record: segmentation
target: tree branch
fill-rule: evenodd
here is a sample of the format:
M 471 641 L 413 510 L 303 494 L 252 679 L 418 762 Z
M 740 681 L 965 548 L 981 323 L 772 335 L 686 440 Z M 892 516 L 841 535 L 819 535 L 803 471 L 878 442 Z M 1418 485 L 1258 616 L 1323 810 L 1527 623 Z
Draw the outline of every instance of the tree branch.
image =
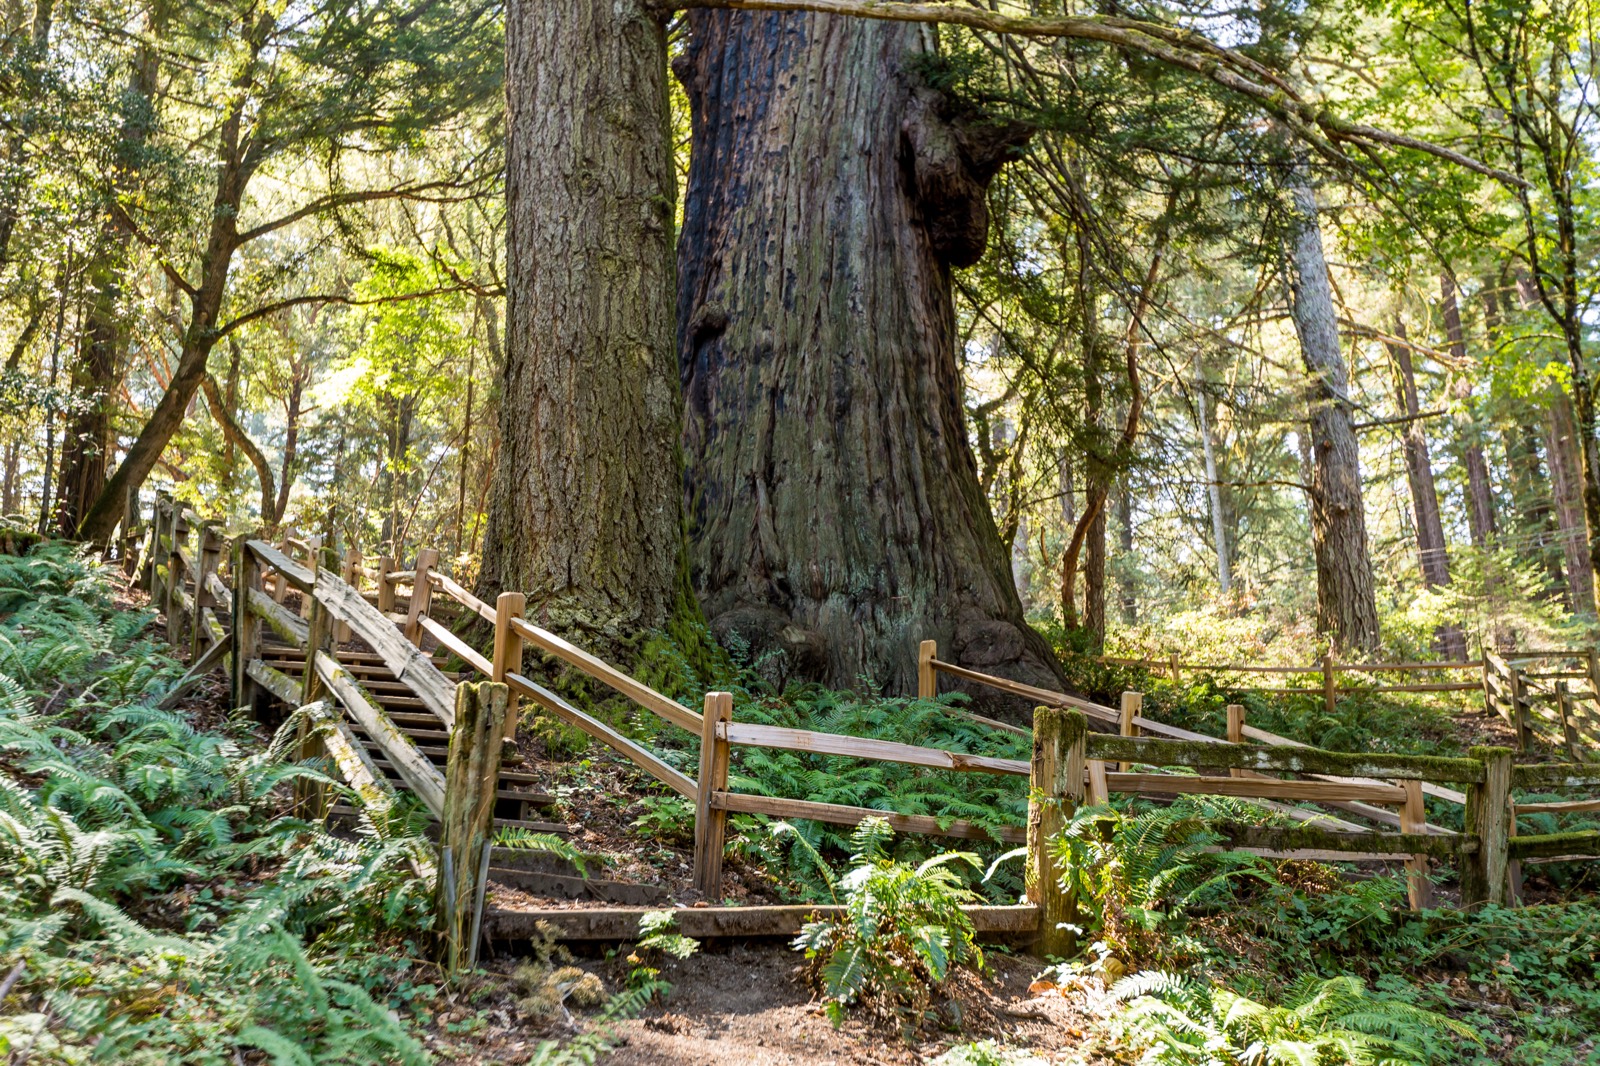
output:
M 1280 75 L 1240 52 L 1215 44 L 1196 31 L 1112 16 L 1072 16 L 1048 18 L 1013 16 L 977 7 L 961 7 L 948 4 L 897 2 L 893 0 L 656 0 L 658 10 L 713 9 L 819 13 L 916 23 L 960 25 L 974 30 L 1031 37 L 1090 40 L 1125 48 L 1199 75 L 1225 89 L 1255 100 L 1265 111 L 1289 125 L 1297 135 L 1333 162 L 1346 166 L 1358 165 L 1337 146 L 1341 142 L 1364 146 L 1379 145 L 1422 152 L 1516 188 L 1526 185 L 1520 177 L 1438 144 L 1335 117 L 1318 104 L 1302 99 Z
M 481 288 L 466 284 L 458 284 L 411 293 L 363 299 L 339 294 L 314 294 L 289 298 L 260 306 L 231 320 L 217 331 L 215 336 L 219 339 L 252 322 L 295 306 L 338 304 L 349 306 L 369 306 L 401 302 L 460 292 L 479 292 Z M 499 294 L 490 290 L 489 295 Z

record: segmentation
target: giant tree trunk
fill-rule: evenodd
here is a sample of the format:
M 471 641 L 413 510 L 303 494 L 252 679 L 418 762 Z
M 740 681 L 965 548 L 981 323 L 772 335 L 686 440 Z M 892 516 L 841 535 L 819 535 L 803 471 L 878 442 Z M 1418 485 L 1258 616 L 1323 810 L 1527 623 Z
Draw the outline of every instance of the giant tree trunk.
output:
M 529 613 L 602 649 L 615 648 L 666 622 L 673 607 L 681 546 L 677 373 L 672 330 L 674 177 L 667 115 L 665 28 L 641 0 L 512 0 L 507 13 L 508 315 L 500 416 L 501 436 L 484 544 L 480 591 L 522 590 L 529 595 Z
M 1403 448 L 1413 506 L 1418 553 L 1424 586 L 1430 590 L 1450 584 L 1448 553 L 1426 434 L 1422 424 L 1410 347 L 1405 344 L 1389 344 L 1388 350 L 1394 368 L 1400 411 L 1406 418 Z M 1447 622 L 1436 629 L 1436 641 L 1440 654 L 1446 659 L 1458 661 L 1465 658 L 1467 651 L 1465 635 L 1459 625 Z M 1396 322 L 1396 336 L 1405 340 L 1404 325 Z
M 1318 631 L 1330 634 L 1339 647 L 1357 652 L 1376 648 L 1379 631 L 1365 522 L 1358 449 L 1348 396 L 1348 374 L 1341 348 L 1313 190 L 1302 168 L 1297 167 L 1290 178 L 1293 212 L 1288 253 L 1291 312 L 1309 379 L 1309 426 L 1312 475 L 1310 487 L 1312 537 L 1318 580 Z
M 71 392 L 80 405 L 75 408 L 64 434 L 62 460 L 55 523 L 62 536 L 74 536 L 84 515 L 103 491 L 112 443 L 111 420 L 115 390 L 119 377 L 119 326 L 114 308 L 120 288 L 121 255 L 94 271 L 91 282 L 97 290 L 91 299 L 87 325 L 71 367 Z
M 685 443 L 692 577 L 715 631 L 790 652 L 796 669 L 836 686 L 876 684 L 897 692 L 914 691 L 917 641 L 936 638 L 942 658 L 1034 683 L 1058 686 L 1061 671 L 1046 643 L 1025 623 L 1003 545 L 979 483 L 964 424 L 950 270 L 977 260 L 986 240 L 985 185 L 1019 139 L 1017 131 L 966 119 L 913 73 L 930 40 L 922 27 L 825 16 L 694 11 L 688 50 L 678 69 L 694 110 L 689 188 L 680 254 L 679 344 L 685 396 Z

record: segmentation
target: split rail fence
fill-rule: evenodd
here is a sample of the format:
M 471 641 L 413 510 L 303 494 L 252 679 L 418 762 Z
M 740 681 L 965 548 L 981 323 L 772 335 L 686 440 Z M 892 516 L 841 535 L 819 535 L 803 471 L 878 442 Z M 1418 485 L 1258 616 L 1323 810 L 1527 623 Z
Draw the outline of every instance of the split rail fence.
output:
M 1125 692 L 1117 709 L 943 662 L 931 640 L 919 652 L 919 696 L 936 696 L 940 673 L 1026 699 L 1037 706 L 1032 730 L 950 707 L 949 712 L 1033 741 L 1031 759 L 1011 759 L 846 735 L 737 721 L 731 694 L 710 692 L 695 711 L 527 619 L 523 593 L 503 592 L 491 606 L 440 570 L 438 553 L 423 548 L 408 568 L 385 556 L 368 568 L 360 555 L 293 538 L 275 545 L 242 536 L 228 546 L 216 529 L 162 498 L 157 504 L 145 558 L 146 587 L 167 612 L 170 638 L 189 645 L 196 676 L 226 662 L 237 705 L 251 705 L 262 691 L 292 708 L 306 708 L 301 755 L 328 758 L 358 793 L 381 807 L 392 799 L 389 783 L 350 730 L 355 723 L 380 750 L 395 775 L 442 824 L 440 910 L 455 959 L 471 960 L 482 920 L 495 780 L 505 738 L 513 736 L 523 700 L 604 744 L 694 806 L 694 885 L 705 898 L 720 898 L 727 814 L 735 812 L 849 825 L 880 817 L 900 832 L 1025 844 L 1029 859 L 1025 904 L 970 909 L 980 932 L 1037 933 L 1044 951 L 1064 953 L 1073 901 L 1063 890 L 1048 844 L 1082 804 L 1102 803 L 1115 793 L 1162 798 L 1190 794 L 1242 797 L 1265 807 L 1275 824 L 1221 824 L 1223 848 L 1276 857 L 1404 864 L 1414 907 L 1430 904 L 1432 863 L 1455 864 L 1464 906 L 1516 899 L 1519 864 L 1600 854 L 1600 832 L 1516 836 L 1515 815 L 1600 809 L 1593 799 L 1518 805 L 1512 789 L 1587 789 L 1600 784 L 1600 765 L 1515 766 L 1508 748 L 1474 748 L 1466 759 L 1325 751 L 1249 726 L 1242 707 L 1230 707 L 1226 739 L 1184 730 L 1142 716 L 1142 694 Z M 968 821 L 733 791 L 728 784 L 731 750 L 755 747 L 1028 779 L 1027 824 L 993 827 Z M 575 669 L 700 742 L 695 776 L 527 676 L 522 665 L 530 647 Z M 339 662 L 339 644 L 357 637 L 439 722 L 449 737 L 449 763 L 442 774 Z M 263 628 L 307 654 L 306 671 L 298 681 L 274 669 L 261 656 Z M 485 653 L 435 615 L 438 602 L 453 603 L 493 631 Z M 449 680 L 421 648 L 429 641 L 491 683 L 487 688 Z M 1465 831 L 1458 833 L 1427 823 L 1426 798 L 1463 806 Z M 1384 828 L 1374 829 L 1300 804 L 1309 802 L 1351 814 Z M 229 583 L 216 574 L 223 554 L 230 555 Z M 290 591 L 301 593 L 298 612 L 285 605 Z M 323 797 L 304 799 L 313 810 L 326 810 Z
M 1517 749 L 1524 752 L 1538 738 L 1564 749 L 1573 760 L 1600 760 L 1600 648 L 1583 648 L 1485 653 L 1479 660 L 1375 663 L 1348 663 L 1328 653 L 1317 666 L 1274 666 L 1233 663 L 1206 664 L 1181 661 L 1175 653 L 1163 658 L 1090 657 L 1100 663 L 1138 667 L 1181 683 L 1186 674 L 1239 674 L 1315 678 L 1316 684 L 1260 688 L 1264 694 L 1320 695 L 1327 713 L 1335 713 L 1340 697 L 1357 694 L 1474 692 L 1481 694 L 1485 713 L 1502 718 L 1515 732 Z M 1433 680 L 1389 684 L 1347 680 L 1350 676 L 1367 677 L 1388 674 L 1432 676 Z M 1549 725 L 1550 731 L 1540 736 L 1539 724 Z

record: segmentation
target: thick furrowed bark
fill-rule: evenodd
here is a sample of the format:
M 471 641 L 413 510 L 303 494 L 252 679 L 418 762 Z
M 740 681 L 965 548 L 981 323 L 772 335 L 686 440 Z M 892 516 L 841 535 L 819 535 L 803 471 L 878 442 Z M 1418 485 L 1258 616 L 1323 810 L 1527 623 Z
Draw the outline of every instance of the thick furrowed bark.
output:
M 507 15 L 508 177 L 508 315 L 501 403 L 501 446 L 490 501 L 479 592 L 524 591 L 532 617 L 601 645 L 628 640 L 665 622 L 674 608 L 680 549 L 677 369 L 672 331 L 674 178 L 667 124 L 666 49 L 663 25 L 636 0 L 515 0 Z
M 794 672 L 846 687 L 868 681 L 896 691 L 914 691 L 917 641 L 937 638 L 943 657 L 1037 683 L 1059 685 L 1059 669 L 1045 643 L 1024 623 L 1007 556 L 980 486 L 963 419 L 949 269 L 980 256 L 988 227 L 983 187 L 1016 143 L 1017 131 L 959 125 L 936 94 L 917 86 L 910 67 L 928 40 L 918 27 L 820 16 L 695 12 L 691 40 L 679 71 L 694 108 L 691 173 L 679 267 L 679 328 L 692 577 L 715 631 L 747 639 L 754 651 L 783 650 Z
M 1289 242 L 1291 310 L 1309 379 L 1309 422 L 1311 465 L 1311 525 L 1318 580 L 1318 628 L 1344 649 L 1365 650 L 1378 646 L 1379 629 L 1365 523 L 1358 450 L 1348 398 L 1348 374 L 1342 354 L 1312 188 L 1302 169 L 1296 167 L 1291 186 L 1295 219 Z

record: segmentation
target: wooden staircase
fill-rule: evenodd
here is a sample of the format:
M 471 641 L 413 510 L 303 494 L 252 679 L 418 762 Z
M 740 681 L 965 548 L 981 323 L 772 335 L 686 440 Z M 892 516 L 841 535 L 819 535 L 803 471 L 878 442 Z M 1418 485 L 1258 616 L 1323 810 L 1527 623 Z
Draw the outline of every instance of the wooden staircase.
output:
M 449 734 L 443 722 L 393 674 L 378 655 L 353 643 L 341 646 L 336 653 L 342 668 L 354 677 L 372 702 L 383 708 L 395 724 L 431 762 L 443 769 L 447 761 Z M 564 835 L 570 833 L 567 825 L 544 818 L 555 799 L 536 789 L 537 779 L 534 774 L 502 766 L 498 778 L 495 827 L 520 827 L 534 832 Z M 301 650 L 283 642 L 263 641 L 262 661 L 297 682 L 303 678 L 306 663 Z M 364 746 L 375 768 L 383 772 L 399 789 L 405 788 L 394 768 L 372 737 L 356 722 L 350 722 L 351 729 Z M 452 682 L 459 680 L 459 674 L 441 669 L 441 673 Z M 438 666 L 437 653 L 431 657 Z

